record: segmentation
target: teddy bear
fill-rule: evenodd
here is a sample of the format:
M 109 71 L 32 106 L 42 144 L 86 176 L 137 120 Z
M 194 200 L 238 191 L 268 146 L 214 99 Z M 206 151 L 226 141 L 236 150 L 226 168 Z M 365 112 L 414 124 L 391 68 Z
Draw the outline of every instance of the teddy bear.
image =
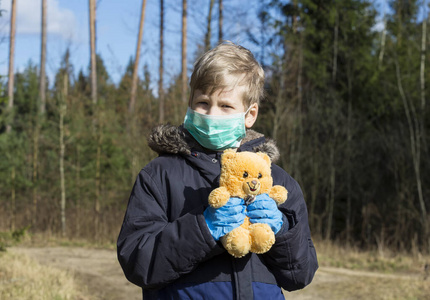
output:
M 245 200 L 245 204 L 249 204 L 254 200 L 257 195 L 266 193 L 279 205 L 286 201 L 288 192 L 283 186 L 277 185 L 273 186 L 273 180 L 271 176 L 271 160 L 267 154 L 260 152 L 238 152 L 233 149 L 226 149 L 221 156 L 221 170 L 219 187 L 213 190 L 210 194 L 208 199 L 209 205 L 215 208 L 219 208 L 225 205 L 231 197 L 238 197 Z M 243 257 L 250 252 L 261 254 L 267 252 L 271 248 L 275 241 L 275 237 L 274 233 L 268 224 L 258 223 L 251 224 L 247 216 L 244 223 L 227 234 L 223 236 L 220 240 L 226 250 L 233 256 L 237 258 Z

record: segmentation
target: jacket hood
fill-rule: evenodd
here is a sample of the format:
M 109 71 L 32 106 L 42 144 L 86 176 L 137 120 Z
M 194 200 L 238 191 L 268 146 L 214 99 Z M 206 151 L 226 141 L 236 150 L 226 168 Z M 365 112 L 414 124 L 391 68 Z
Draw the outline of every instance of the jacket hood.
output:
M 191 151 L 199 151 L 206 152 L 211 151 L 202 147 L 188 132 L 182 125 L 178 127 L 173 125 L 158 125 L 152 129 L 152 131 L 148 137 L 148 144 L 151 149 L 159 154 L 176 154 L 187 155 L 191 154 Z M 243 151 L 264 152 L 271 158 L 272 162 L 278 161 L 280 156 L 279 151 L 274 140 L 265 138 L 264 135 L 248 128 L 245 138 L 242 141 L 238 151 Z

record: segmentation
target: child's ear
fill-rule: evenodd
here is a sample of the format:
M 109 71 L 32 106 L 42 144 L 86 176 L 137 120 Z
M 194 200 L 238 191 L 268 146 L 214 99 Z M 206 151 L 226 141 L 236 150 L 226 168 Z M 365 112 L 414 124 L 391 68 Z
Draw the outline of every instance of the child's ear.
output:
M 257 103 L 253 103 L 250 107 L 248 112 L 246 116 L 245 117 L 245 127 L 247 128 L 251 128 L 254 124 L 257 118 L 258 114 L 258 110 L 259 108 Z

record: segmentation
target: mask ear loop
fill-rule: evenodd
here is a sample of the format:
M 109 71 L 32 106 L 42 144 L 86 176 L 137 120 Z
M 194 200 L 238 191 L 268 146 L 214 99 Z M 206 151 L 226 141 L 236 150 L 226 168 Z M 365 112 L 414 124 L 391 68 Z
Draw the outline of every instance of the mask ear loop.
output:
M 248 112 L 249 112 L 252 107 L 252 103 L 246 111 L 245 111 L 243 116 L 244 124 L 243 124 L 245 128 L 245 137 L 246 135 L 246 125 L 245 127 L 246 120 L 246 116 Z M 239 148 L 243 140 L 242 138 L 239 142 L 238 140 L 238 145 L 237 147 Z
M 246 116 L 248 112 L 249 112 L 252 107 L 252 104 L 251 104 L 244 114 L 244 116 Z

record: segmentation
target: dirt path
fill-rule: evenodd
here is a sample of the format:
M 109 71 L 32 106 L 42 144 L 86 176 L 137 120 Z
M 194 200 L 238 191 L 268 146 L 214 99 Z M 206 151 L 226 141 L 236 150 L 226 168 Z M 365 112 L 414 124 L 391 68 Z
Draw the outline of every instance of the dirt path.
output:
M 316 299 L 321 300 L 346 299 L 348 300 L 357 299 L 385 299 L 389 300 L 396 299 L 414 299 L 425 300 L 429 299 L 430 295 L 426 296 L 422 296 L 420 292 L 416 299 L 414 293 L 410 294 L 406 293 L 403 295 L 395 290 L 401 289 L 403 285 L 408 285 L 408 282 L 414 284 L 422 281 L 418 273 L 409 275 L 403 274 L 387 274 L 374 272 L 353 270 L 341 268 L 325 267 L 320 267 L 315 276 L 313 281 L 309 286 L 302 290 L 289 293 L 285 293 L 286 299 L 305 300 L 312 300 Z M 289 294 L 294 295 L 289 298 Z
M 286 299 L 310 300 L 335 299 L 430 299 L 430 285 L 428 281 L 423 281 L 419 274 L 409 275 L 386 274 L 337 268 L 321 267 L 317 272 L 311 285 L 300 291 L 285 293 Z M 92 299 L 115 300 L 136 300 L 141 299 L 141 289 L 126 281 L 116 257 L 116 251 L 108 250 L 82 248 L 60 247 L 32 248 L 17 247 L 9 250 L 25 254 L 35 259 L 41 264 L 72 271 L 88 293 Z M 417 296 L 416 289 L 422 290 Z M 409 293 L 408 288 L 412 290 Z
M 111 250 L 81 248 L 59 247 L 35 248 L 20 248 L 12 248 L 9 250 L 18 253 L 23 253 L 36 260 L 43 265 L 48 265 L 56 268 L 63 269 L 73 272 L 78 280 L 82 283 L 83 287 L 93 299 L 114 300 L 137 300 L 142 298 L 141 289 L 127 281 L 117 260 L 115 251 Z

